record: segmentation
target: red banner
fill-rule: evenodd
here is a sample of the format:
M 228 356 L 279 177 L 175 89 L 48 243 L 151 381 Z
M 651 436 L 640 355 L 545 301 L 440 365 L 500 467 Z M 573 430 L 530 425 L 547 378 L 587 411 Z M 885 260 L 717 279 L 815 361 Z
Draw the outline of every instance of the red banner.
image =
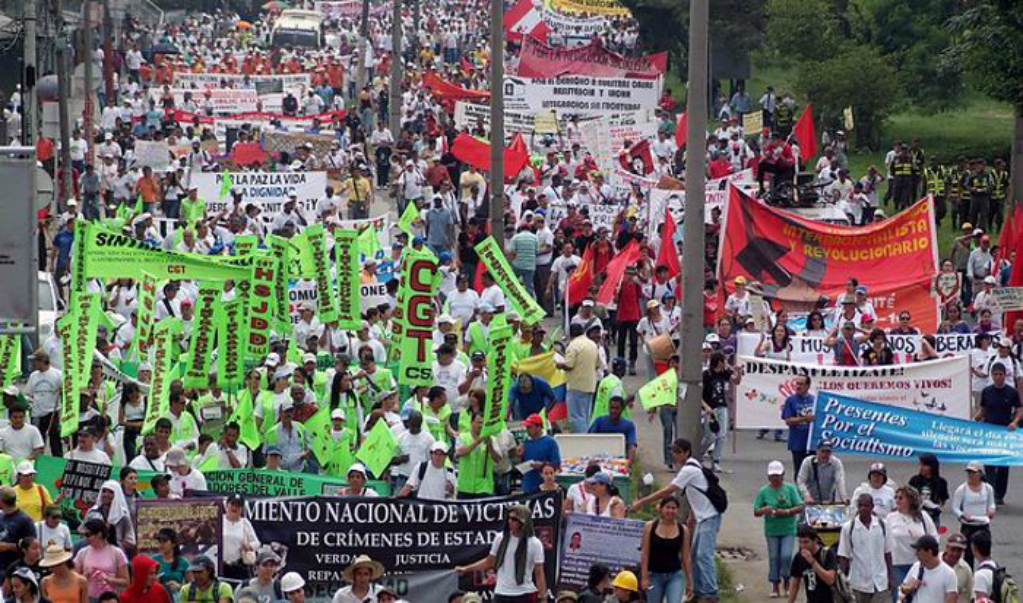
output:
M 431 90 L 433 94 L 442 100 L 448 101 L 469 100 L 482 100 L 489 99 L 490 93 L 486 90 L 473 90 L 464 88 L 446 81 L 437 76 L 433 71 L 424 73 L 422 82 L 424 87 Z
M 452 145 L 452 154 L 461 161 L 476 167 L 482 171 L 489 171 L 491 164 L 491 145 L 468 134 L 458 134 Z M 520 132 L 513 139 L 503 150 L 505 182 L 514 181 L 522 170 L 529 162 L 529 153 Z
M 589 44 L 571 49 L 554 49 L 528 36 L 523 39 L 517 73 L 519 77 L 542 78 L 553 78 L 565 75 L 584 75 L 594 77 L 655 79 L 663 75 L 667 60 L 659 54 L 641 57 L 623 57 L 604 48 L 598 37 Z
M 838 226 L 812 221 L 766 205 L 747 196 L 733 186 L 730 190 L 719 258 L 718 274 L 727 291 L 732 292 L 734 279 L 740 275 L 756 282 L 774 308 L 784 307 L 796 311 L 833 306 L 849 278 L 857 278 L 868 290 L 868 297 L 877 311 L 879 327 L 895 326 L 898 312 L 909 310 L 914 325 L 926 332 L 933 332 L 937 324 L 937 300 L 930 293 L 930 283 L 938 268 L 938 249 L 931 199 L 924 199 L 889 219 L 863 227 Z

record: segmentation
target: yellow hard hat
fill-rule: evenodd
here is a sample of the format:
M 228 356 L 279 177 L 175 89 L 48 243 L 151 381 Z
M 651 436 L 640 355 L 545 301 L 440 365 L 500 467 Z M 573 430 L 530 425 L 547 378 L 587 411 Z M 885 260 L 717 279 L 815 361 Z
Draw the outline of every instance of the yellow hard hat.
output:
M 625 570 L 618 573 L 615 577 L 612 586 L 633 592 L 639 592 L 637 576 L 633 572 Z

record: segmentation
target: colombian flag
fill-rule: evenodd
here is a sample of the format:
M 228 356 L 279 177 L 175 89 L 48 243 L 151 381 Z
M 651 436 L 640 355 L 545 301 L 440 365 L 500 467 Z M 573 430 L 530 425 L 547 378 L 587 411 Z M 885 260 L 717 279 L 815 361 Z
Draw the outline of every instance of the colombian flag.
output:
M 539 377 L 544 380 L 551 386 L 558 401 L 547 416 L 550 421 L 558 421 L 567 419 L 567 407 L 565 402 L 566 390 L 564 372 L 556 366 L 554 358 L 554 351 L 545 353 L 521 359 L 512 363 L 512 370 L 517 374 L 527 373 L 531 375 Z

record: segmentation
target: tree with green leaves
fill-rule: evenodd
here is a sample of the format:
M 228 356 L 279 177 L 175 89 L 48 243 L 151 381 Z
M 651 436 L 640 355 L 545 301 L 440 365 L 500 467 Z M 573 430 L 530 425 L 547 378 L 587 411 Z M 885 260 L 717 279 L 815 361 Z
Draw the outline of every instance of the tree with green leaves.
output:
M 955 44 L 950 53 L 952 59 L 963 65 L 975 78 L 981 88 L 991 97 L 1012 104 L 1014 111 L 1014 132 L 1012 140 L 1010 163 L 1011 179 L 1010 196 L 1016 202 L 1023 201 L 1023 11 L 1018 0 L 966 0 L 963 12 L 949 21 Z

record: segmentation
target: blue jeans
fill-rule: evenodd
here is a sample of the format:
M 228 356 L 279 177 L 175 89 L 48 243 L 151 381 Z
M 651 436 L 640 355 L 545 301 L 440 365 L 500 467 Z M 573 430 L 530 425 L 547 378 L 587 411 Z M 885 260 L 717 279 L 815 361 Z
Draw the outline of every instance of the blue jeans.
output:
M 727 436 L 729 423 L 729 412 L 727 406 L 717 408 L 713 409 L 715 417 L 719 426 L 719 430 L 716 434 L 711 431 L 709 422 L 705 425 L 702 446 L 704 454 L 713 443 L 715 448 L 712 453 L 713 463 L 720 463 Z
M 658 408 L 658 412 L 662 428 L 663 452 L 663 456 L 665 465 L 673 465 L 673 458 L 671 452 L 671 445 L 675 438 L 675 433 L 677 410 L 675 405 L 665 405 Z
M 534 286 L 535 274 L 535 269 L 530 270 L 517 268 L 513 268 L 513 270 L 527 290 L 529 294 L 535 298 L 535 290 Z
M 716 514 L 711 517 L 698 522 L 694 534 L 692 545 L 693 579 L 693 589 L 695 597 L 718 597 L 718 584 L 715 563 L 716 542 L 721 523 L 721 514 Z
M 780 582 L 787 582 L 790 572 L 796 540 L 796 534 L 781 536 L 766 536 L 769 561 L 769 580 L 772 584 L 776 584 Z
M 650 572 L 651 587 L 647 596 L 647 603 L 681 603 L 685 586 L 685 578 L 682 569 L 672 573 L 660 573 Z
M 590 421 L 590 413 L 593 396 L 593 392 L 584 392 L 579 390 L 569 389 L 566 393 L 566 402 L 570 427 L 573 433 L 582 434 L 587 433 Z
M 893 580 L 896 585 L 901 585 L 905 580 L 909 572 L 912 568 L 912 564 L 892 564 L 892 570 Z M 892 591 L 892 603 L 897 603 L 898 599 L 899 588 Z

